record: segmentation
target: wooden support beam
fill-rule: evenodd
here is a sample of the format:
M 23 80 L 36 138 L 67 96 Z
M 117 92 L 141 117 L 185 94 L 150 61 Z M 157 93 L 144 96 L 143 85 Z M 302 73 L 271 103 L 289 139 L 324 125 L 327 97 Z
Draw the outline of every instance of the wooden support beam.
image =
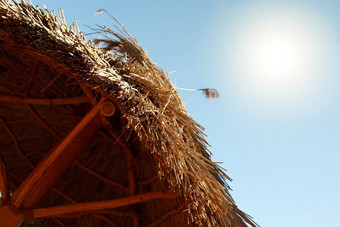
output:
M 142 180 L 137 182 L 138 185 L 142 185 L 149 184 L 157 180 L 160 180 L 160 178 L 157 174 L 157 176 L 155 176 L 146 180 Z
M 57 139 L 61 139 L 61 136 L 47 124 L 33 108 L 28 104 L 24 104 L 30 113 Z M 40 61 L 36 60 L 34 66 L 33 66 L 28 80 L 25 86 L 24 93 L 24 94 L 25 99 L 28 95 L 29 88 L 35 76 L 38 66 L 39 62 Z M 97 214 L 90 214 L 93 216 L 97 218 L 101 219 L 105 221 L 110 225 L 116 227 L 117 225 L 107 218 L 105 216 Z M 56 191 L 56 193 L 57 193 L 66 199 L 72 202 L 72 203 L 76 203 L 76 202 L 66 195 L 54 187 L 52 187 L 52 190 Z M 47 84 L 41 91 L 42 92 L 43 92 L 62 74 L 60 73 Z M 108 105 L 106 104 L 101 106 L 100 110 L 103 115 L 103 110 L 101 109 L 108 109 L 112 111 L 114 114 L 114 109 L 110 108 L 104 108 Z M 63 227 L 66 227 L 61 221 L 56 218 L 52 218 Z M 108 114 L 106 112 L 104 110 L 104 114 Z M 67 106 L 71 108 L 69 104 Z
M 23 214 L 17 209 L 14 208 L 16 207 L 10 207 L 9 210 L 10 208 L 10 212 L 14 213 L 17 217 L 18 214 L 21 218 Z M 15 189 L 17 188 L 16 184 L 9 179 L 8 178 L 8 183 Z M 65 226 L 61 221 L 56 218 L 51 218 L 55 221 L 59 224 L 61 225 L 59 226 L 65 227 Z M 10 226 L 17 226 L 14 224 L 12 225 L 8 225 Z M 1 210 L 1 206 L 0 208 L 0 212 L 2 212 Z M 11 215 L 13 215 L 12 213 Z M 1 222 L 1 218 L 0 220 Z
M 1 227 L 12 227 L 19 226 L 23 219 L 23 214 L 15 211 L 10 208 L 9 205 L 5 205 L 0 207 L 0 215 Z
M 135 193 L 136 188 L 135 173 L 134 169 L 133 162 L 131 155 L 128 154 L 130 153 L 125 152 L 126 156 L 128 169 L 128 173 L 129 191 L 130 196 L 133 196 Z M 140 221 L 138 216 L 133 216 L 133 220 L 134 224 L 135 227 L 140 227 Z M 136 209 L 136 206 L 133 208 Z
M 130 195 L 134 195 L 135 194 L 136 186 L 134 170 L 134 167 L 132 163 L 131 157 L 127 154 L 126 154 L 128 170 L 128 175 L 129 189 L 129 193 Z
M 69 97 L 59 98 L 50 99 L 46 98 L 34 98 L 26 97 L 28 98 L 23 97 L 4 95 L 0 94 L 0 101 L 14 103 L 27 104 L 46 105 L 59 105 L 76 104 L 80 104 L 88 102 L 88 99 L 84 96 Z
M 106 214 L 116 216 L 138 216 L 138 214 L 136 212 L 132 211 L 124 211 L 116 210 L 108 209 L 106 210 L 101 210 L 96 212 L 96 213 L 101 214 Z
M 4 120 L 1 118 L 0 117 L 0 122 L 6 130 L 10 136 L 17 150 L 20 154 L 25 160 L 30 167 L 32 168 L 34 167 L 30 160 L 29 160 L 24 152 L 21 147 L 18 141 L 18 140 L 15 135 Z
M 178 198 L 178 194 L 172 191 L 156 191 L 127 197 L 114 200 L 105 201 L 74 204 L 59 206 L 44 208 L 34 209 L 29 213 L 32 214 L 32 218 L 40 218 L 57 217 L 62 215 L 93 212 L 99 211 L 107 209 L 112 209 L 124 206 L 145 202 L 150 200 L 161 199 L 173 199 Z
M 102 123 L 101 118 L 98 114 L 99 108 L 101 103 L 99 103 L 72 129 L 70 133 L 65 136 L 45 157 L 24 181 L 13 194 L 12 200 L 12 204 L 17 207 L 30 208 L 37 204 L 45 194 L 59 178 L 62 174 L 75 159 L 80 152 L 101 127 Z
M 28 96 L 28 92 L 31 84 L 32 84 L 34 78 L 37 72 L 39 64 L 39 60 L 37 57 L 34 62 L 33 66 L 30 71 L 30 75 L 28 77 L 27 81 L 25 85 L 24 92 L 24 96 L 26 97 Z
M 123 211 L 111 209 L 107 209 L 105 210 L 101 210 L 95 211 L 97 215 L 102 214 L 104 214 L 116 216 L 121 216 L 130 217 L 139 215 L 136 212 L 132 211 Z M 89 211 L 87 212 L 73 213 L 62 215 L 64 214 L 58 215 L 58 218 L 78 218 L 85 215 L 92 215 L 94 214 L 93 211 Z
M 81 169 L 86 172 L 100 179 L 109 184 L 117 187 L 125 191 L 129 192 L 129 188 L 126 187 L 103 176 L 88 168 L 84 165 L 79 162 L 80 161 L 75 160 L 75 165 L 76 165 Z M 41 118 L 39 114 L 34 111 L 34 109 L 27 104 L 25 104 L 26 107 L 33 116 L 50 132 L 55 138 L 60 139 L 61 137 Z M 110 105 L 110 102 L 106 101 L 101 105 L 100 112 L 105 116 L 110 116 L 111 112 L 113 115 L 114 111 L 114 106 L 113 109 Z M 109 109 L 109 115 L 107 111 L 103 111 L 103 109 Z M 109 105 L 109 108 L 107 108 L 107 105 Z
M 10 200 L 10 195 L 8 185 L 7 173 L 5 164 L 2 158 L 0 156 L 0 182 L 1 200 L 1 206 L 3 206 L 9 204 Z
M 74 164 L 78 166 L 79 168 L 88 173 L 105 182 L 111 185 L 119 188 L 127 192 L 129 192 L 129 188 L 128 188 L 124 186 L 119 183 L 113 181 L 101 175 L 94 171 L 82 164 L 77 160 L 76 160 Z
M 93 217 L 103 220 L 109 224 L 110 225 L 114 227 L 118 227 L 119 226 L 112 221 L 103 215 L 95 214 L 91 214 Z
M 136 162 L 132 152 L 130 148 L 120 137 L 116 131 L 112 130 L 112 126 L 106 118 L 105 118 L 101 120 L 103 121 L 103 123 L 106 127 L 109 133 L 116 141 L 123 150 L 124 150 L 126 157 L 128 169 L 128 174 L 127 172 L 128 177 L 129 187 L 129 195 L 132 196 L 135 194 L 136 187 L 136 183 L 134 167 L 138 166 Z M 89 88 L 84 85 L 80 85 L 80 86 L 84 93 L 90 101 L 92 105 L 96 105 L 97 102 L 95 98 Z M 133 218 L 134 226 L 136 227 L 140 227 L 140 222 L 139 218 L 136 214 Z M 108 106 L 107 109 L 111 109 Z M 112 103 L 113 108 L 114 110 L 114 106 Z
M 56 219 L 52 219 L 59 224 L 59 225 L 63 227 L 67 227 L 67 226 L 63 224 L 60 220 L 55 218 Z
M 156 227 L 163 223 L 165 221 L 179 212 L 183 211 L 185 207 L 185 203 L 180 204 L 177 208 L 176 208 L 166 213 L 149 225 L 146 227 Z
M 47 124 L 41 117 L 29 104 L 25 103 L 24 105 L 33 116 L 35 118 L 54 136 L 59 139 L 61 138 L 61 136 Z M 32 68 L 29 76 L 24 89 L 24 98 L 27 98 L 29 91 L 29 89 L 32 83 L 38 69 L 39 63 L 39 62 L 38 58 L 37 58 Z M 43 91 L 44 90 L 40 91 L 43 92 Z
M 42 118 L 30 105 L 26 104 L 24 104 L 27 109 L 35 119 L 37 119 L 45 128 L 47 130 L 56 138 L 60 139 L 61 137 L 58 133 L 49 126 Z
M 130 149 L 129 145 L 124 141 L 122 140 L 120 135 L 114 130 L 113 131 L 111 123 L 105 118 L 102 118 L 103 123 L 106 127 L 108 131 L 110 136 L 112 136 L 112 137 L 119 146 L 121 146 L 126 154 L 130 156 L 130 158 L 133 162 L 134 166 L 135 164 L 136 169 L 138 169 L 138 164 L 135 160 L 131 150 Z M 86 96 L 93 106 L 97 105 L 97 101 L 93 94 L 89 88 L 83 84 L 80 84 L 80 86 Z M 115 102 L 116 104 L 115 100 L 111 100 Z
M 74 204 L 77 204 L 77 202 L 62 192 L 58 189 L 54 187 L 52 187 L 53 192 L 54 191 L 61 196 L 67 200 Z M 90 214 L 92 216 L 99 219 L 103 220 L 109 224 L 109 225 L 113 226 L 117 226 L 117 225 L 103 215 L 97 214 L 92 214 L 94 213 Z

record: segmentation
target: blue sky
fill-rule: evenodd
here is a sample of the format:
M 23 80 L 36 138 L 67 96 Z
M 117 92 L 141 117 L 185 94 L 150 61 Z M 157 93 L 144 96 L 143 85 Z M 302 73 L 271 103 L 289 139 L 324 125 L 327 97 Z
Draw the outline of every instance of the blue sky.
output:
M 340 57 L 340 1 L 287 1 L 158 1 L 154 0 L 118 1 L 76 1 L 55 0 L 51 1 L 33 1 L 34 4 L 46 5 L 49 10 L 63 8 L 68 24 L 76 18 L 82 31 L 90 32 L 86 25 L 93 27 L 97 24 L 111 27 L 114 22 L 108 15 L 93 15 L 98 9 L 104 8 L 120 21 L 148 53 L 157 65 L 167 72 L 177 70 L 170 77 L 177 87 L 192 88 L 201 88 L 210 87 L 218 89 L 221 95 L 220 99 L 210 102 L 199 93 L 179 91 L 191 116 L 206 129 L 214 161 L 223 162 L 222 166 L 227 169 L 227 174 L 234 180 L 229 184 L 233 190 L 232 195 L 240 208 L 251 215 L 262 226 L 275 227 L 286 226 L 336 226 L 340 221 L 340 198 L 338 194 L 340 190 L 340 119 L 340 69 L 337 61 Z M 270 56 L 268 62 L 260 62 L 262 56 L 271 40 L 263 41 L 262 36 L 271 37 L 273 33 L 279 34 L 278 45 L 283 45 L 283 56 L 285 50 L 291 48 L 287 58 L 275 60 L 276 56 Z M 265 68 L 269 65 L 278 65 L 284 67 L 272 68 Z M 292 63 L 288 60 L 297 58 Z M 292 39 L 292 43 L 284 43 Z

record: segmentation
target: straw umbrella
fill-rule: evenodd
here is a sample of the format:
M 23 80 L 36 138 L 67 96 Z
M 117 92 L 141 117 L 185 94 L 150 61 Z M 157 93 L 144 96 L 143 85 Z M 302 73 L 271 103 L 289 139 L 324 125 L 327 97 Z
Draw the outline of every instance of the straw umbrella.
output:
M 0 226 L 16 226 L 24 219 L 38 220 L 42 226 L 239 226 L 256 225 L 249 216 L 238 209 L 228 192 L 227 177 L 217 165 L 211 161 L 202 127 L 188 116 L 179 96 L 165 73 L 152 62 L 134 39 L 124 29 L 120 35 L 104 27 L 102 32 L 113 36 L 96 42 L 86 40 L 75 24 L 67 27 L 62 11 L 56 16 L 54 12 L 40 9 L 24 1 L 17 3 L 6 0 L 0 0 L 0 7 L 0 187 L 1 193 Z

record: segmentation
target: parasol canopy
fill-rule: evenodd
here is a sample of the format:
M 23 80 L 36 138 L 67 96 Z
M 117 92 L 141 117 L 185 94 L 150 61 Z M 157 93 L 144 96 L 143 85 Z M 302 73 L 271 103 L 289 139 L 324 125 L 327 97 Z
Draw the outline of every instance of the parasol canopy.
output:
M 74 22 L 69 28 L 60 9 L 59 14 L 35 7 L 31 3 L 0 0 L 0 154 L 1 162 L 0 187 L 1 191 L 0 226 L 15 226 L 24 220 L 35 220 L 43 226 L 239 226 L 257 226 L 248 215 L 239 210 L 228 192 L 227 177 L 216 163 L 211 161 L 202 127 L 189 116 L 177 92 L 166 74 L 152 62 L 134 38 L 124 29 L 117 33 L 107 28 L 100 28 L 106 39 L 87 41 Z

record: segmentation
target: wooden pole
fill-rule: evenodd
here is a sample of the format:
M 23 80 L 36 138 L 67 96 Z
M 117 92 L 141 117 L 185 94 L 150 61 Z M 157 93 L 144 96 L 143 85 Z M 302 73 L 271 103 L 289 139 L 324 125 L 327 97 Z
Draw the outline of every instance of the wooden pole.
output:
M 88 100 L 85 96 L 57 98 L 52 99 L 42 98 L 21 97 L 15 96 L 4 95 L 0 95 L 0 101 L 14 103 L 27 104 L 46 105 L 59 105 L 76 104 L 80 104 L 88 102 Z
M 64 216 L 63 214 L 59 215 L 58 214 L 58 218 L 78 218 L 85 215 L 101 215 L 105 214 L 115 216 L 121 216 L 130 217 L 139 215 L 136 212 L 132 211 L 123 211 L 111 209 L 107 209 L 105 210 L 98 210 L 94 212 L 94 211 L 83 212 L 66 214 Z
M 129 154 L 125 152 L 126 154 L 127 163 L 128 169 L 127 176 L 128 174 L 129 190 L 129 195 L 132 196 L 135 194 L 136 186 L 135 176 L 134 167 L 132 161 L 131 156 L 129 156 Z M 140 221 L 138 217 L 139 216 L 133 216 L 134 227 L 140 227 Z M 137 207 L 133 208 L 136 209 L 136 208 Z
M 119 183 L 113 181 L 99 174 L 82 164 L 77 160 L 73 163 L 76 165 L 81 169 L 89 174 L 90 174 L 103 181 L 113 186 L 115 186 L 127 192 L 129 192 L 129 188 L 128 188 L 124 186 Z
M 128 177 L 129 187 L 129 195 L 132 196 L 135 194 L 136 187 L 136 183 L 134 169 L 133 163 L 136 166 L 135 162 L 134 157 L 129 147 L 126 143 L 122 141 L 119 135 L 115 131 L 111 129 L 111 125 L 106 118 L 103 118 L 102 120 L 107 129 L 110 134 L 123 149 L 126 155 L 127 164 L 128 168 L 128 174 L 127 172 Z M 96 100 L 93 95 L 89 88 L 84 85 L 80 85 L 84 93 L 88 98 L 93 106 L 96 105 Z M 110 113 L 111 111 L 109 110 L 113 109 L 113 114 L 115 110 L 114 106 L 111 102 L 104 106 L 105 105 L 102 106 L 101 111 L 106 110 L 104 111 Z M 139 219 L 137 215 L 133 216 L 134 227 L 140 227 L 140 223 Z M 106 114 L 102 112 L 103 115 L 106 116 Z
M 101 127 L 102 123 L 100 116 L 98 114 L 99 108 L 101 103 L 99 103 L 70 131 L 45 157 L 17 189 L 12 196 L 12 204 L 17 207 L 29 208 L 35 206 L 53 185 L 68 167 L 75 159 L 80 152 Z
M 0 122 L 3 126 L 10 136 L 14 145 L 15 146 L 17 150 L 31 168 L 34 168 L 33 164 L 31 162 L 25 154 L 20 145 L 18 140 L 13 132 L 9 127 L 5 121 L 0 117 Z
M 19 226 L 23 219 L 23 214 L 19 212 L 15 212 L 14 210 L 10 209 L 9 205 L 5 205 L 0 207 L 0 215 L 1 227 L 12 227 Z
M 33 209 L 31 213 L 33 218 L 41 218 L 56 217 L 65 215 L 70 214 L 78 214 L 83 213 L 94 212 L 107 209 L 112 209 L 124 206 L 140 203 L 151 200 L 158 199 L 173 199 L 178 198 L 178 194 L 172 191 L 157 191 L 155 192 L 151 192 L 127 197 L 114 200 L 105 201 L 74 204 L 59 206 L 44 208 L 37 209 Z
M 157 180 L 160 180 L 160 178 L 157 174 L 157 176 L 155 176 L 151 178 L 146 180 L 142 180 L 137 182 L 138 185 L 142 185 L 149 184 Z
M 159 226 L 164 222 L 171 217 L 175 215 L 179 212 L 183 211 L 185 207 L 185 204 L 183 203 L 181 204 L 176 208 L 166 213 L 149 225 L 146 227 L 155 227 Z
M 65 199 L 69 201 L 74 204 L 78 203 L 77 202 L 62 192 L 58 189 L 54 187 L 52 187 L 53 192 L 54 191 Z M 117 226 L 117 225 L 103 215 L 97 214 L 92 214 L 94 213 L 90 214 L 92 216 L 99 219 L 103 220 L 109 224 L 109 225 L 113 226 Z
M 0 156 L 0 182 L 1 200 L 1 206 L 3 206 L 9 204 L 10 198 L 9 190 L 8 185 L 7 175 L 6 168 L 4 161 L 3 161 Z

